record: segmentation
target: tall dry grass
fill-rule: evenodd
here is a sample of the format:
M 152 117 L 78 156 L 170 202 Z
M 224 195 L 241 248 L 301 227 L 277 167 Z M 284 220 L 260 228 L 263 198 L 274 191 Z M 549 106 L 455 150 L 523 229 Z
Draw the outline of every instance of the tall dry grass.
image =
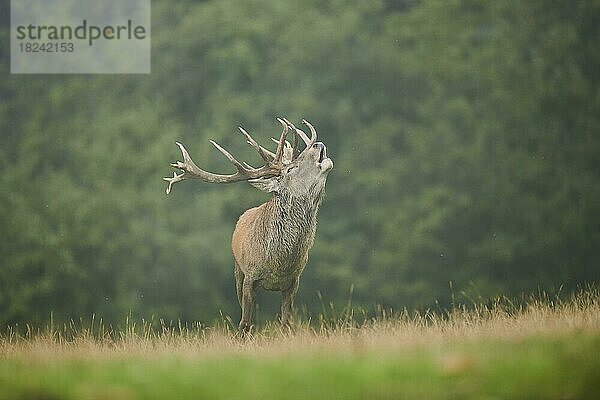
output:
M 573 295 L 567 299 L 553 299 L 541 296 L 516 303 L 507 299 L 499 299 L 487 305 L 457 306 L 447 312 L 403 312 L 395 313 L 379 310 L 377 317 L 356 316 L 350 309 L 335 318 L 322 314 L 315 320 L 299 320 L 291 331 L 271 322 L 251 335 L 241 338 L 236 331 L 227 317 L 210 328 L 199 324 L 170 326 L 162 321 L 127 321 L 124 328 L 119 330 L 109 328 L 93 318 L 88 323 L 74 322 L 57 327 L 51 324 L 44 329 L 36 330 L 29 327 L 23 333 L 9 327 L 0 337 L 0 359 L 16 358 L 37 360 L 146 357 L 173 355 L 179 357 L 193 357 L 222 356 L 228 354 L 258 354 L 266 356 L 297 352 L 311 353 L 373 351 L 385 352 L 430 346 L 439 346 L 492 340 L 499 341 L 512 341 L 535 337 L 560 337 L 573 334 L 600 335 L 600 291 L 595 287 Z

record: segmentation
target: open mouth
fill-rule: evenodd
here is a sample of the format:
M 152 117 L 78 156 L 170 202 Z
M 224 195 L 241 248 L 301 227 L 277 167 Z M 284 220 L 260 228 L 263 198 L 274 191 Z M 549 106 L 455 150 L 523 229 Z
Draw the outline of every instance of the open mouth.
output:
M 319 159 L 319 163 L 321 163 L 326 157 L 327 159 L 326 151 L 326 147 L 323 145 L 320 150 Z
M 327 154 L 325 145 L 321 143 L 321 145 L 319 155 L 318 165 L 322 173 L 328 173 L 333 167 L 333 163 L 331 159 L 327 157 Z

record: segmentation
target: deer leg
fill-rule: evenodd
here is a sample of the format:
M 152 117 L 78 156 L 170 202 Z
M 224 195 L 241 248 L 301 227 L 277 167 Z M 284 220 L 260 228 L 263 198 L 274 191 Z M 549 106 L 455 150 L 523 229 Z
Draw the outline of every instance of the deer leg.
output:
M 244 276 L 242 288 L 242 305 L 241 303 L 242 313 L 241 320 L 239 324 L 239 329 L 243 332 L 249 332 L 252 327 L 253 312 L 254 308 L 255 296 L 255 292 L 254 281 L 249 278 L 248 276 Z
M 234 273 L 236 284 L 236 290 L 238 301 L 241 307 L 243 305 L 242 298 L 242 292 L 244 279 L 244 275 L 241 269 L 237 263 L 238 262 L 234 261 L 235 266 L 234 269 Z
M 283 291 L 282 292 L 281 315 L 281 322 L 283 326 L 289 326 L 290 322 L 289 322 L 294 302 L 298 288 L 299 284 L 299 278 L 296 278 L 293 283 L 291 287 Z

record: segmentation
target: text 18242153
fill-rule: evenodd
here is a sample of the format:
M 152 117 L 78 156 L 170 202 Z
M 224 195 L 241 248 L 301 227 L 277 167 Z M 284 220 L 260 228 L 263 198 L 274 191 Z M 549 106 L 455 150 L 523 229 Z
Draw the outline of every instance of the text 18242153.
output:
M 27 42 L 23 43 L 19 43 L 19 49 L 21 52 L 32 53 L 70 53 L 74 52 L 74 44 L 70 42 L 59 42 L 61 43 L 45 42 L 41 43 L 35 42 Z

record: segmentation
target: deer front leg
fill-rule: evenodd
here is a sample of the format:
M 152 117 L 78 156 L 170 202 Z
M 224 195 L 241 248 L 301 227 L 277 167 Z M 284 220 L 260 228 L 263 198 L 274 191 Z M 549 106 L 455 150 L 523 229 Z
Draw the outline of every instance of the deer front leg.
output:
M 237 261 L 234 261 L 234 272 L 236 287 L 236 292 L 239 303 L 241 307 L 243 304 L 243 290 L 244 274 L 241 269 L 237 263 Z
M 290 318 L 294 302 L 298 288 L 299 284 L 299 278 L 296 278 L 293 283 L 291 287 L 283 291 L 282 292 L 281 317 L 281 322 L 283 326 L 290 326 Z
M 252 327 L 252 323 L 256 289 L 254 285 L 255 281 L 251 279 L 247 274 L 243 279 L 242 292 L 242 302 L 241 306 L 242 310 L 242 314 L 239 326 L 240 331 L 244 332 L 249 332 Z

